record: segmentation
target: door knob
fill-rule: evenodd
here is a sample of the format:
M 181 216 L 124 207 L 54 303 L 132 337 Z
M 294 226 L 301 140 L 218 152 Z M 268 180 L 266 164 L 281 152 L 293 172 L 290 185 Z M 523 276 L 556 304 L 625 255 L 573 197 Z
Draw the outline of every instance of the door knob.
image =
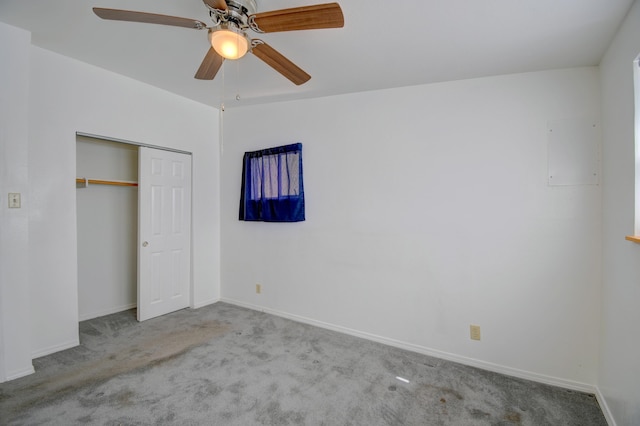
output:
M 146 241 L 144 241 L 142 244 L 143 247 L 146 247 L 150 244 Z

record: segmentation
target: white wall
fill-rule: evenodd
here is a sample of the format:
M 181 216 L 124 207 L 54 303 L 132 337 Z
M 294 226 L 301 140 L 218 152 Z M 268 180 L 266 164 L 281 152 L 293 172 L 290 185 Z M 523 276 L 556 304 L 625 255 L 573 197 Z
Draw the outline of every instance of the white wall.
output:
M 19 92 L 7 91 L 11 96 L 7 102 L 29 111 L 19 118 L 28 118 L 28 161 L 24 173 L 28 173 L 28 241 L 24 253 L 17 256 L 20 262 L 28 262 L 29 299 L 4 299 L 7 285 L 3 284 L 3 306 L 0 315 L 3 324 L 10 322 L 20 335 L 29 338 L 31 356 L 39 356 L 76 344 L 78 340 L 78 312 L 75 167 L 76 131 L 185 150 L 193 153 L 193 302 L 196 307 L 215 302 L 219 297 L 220 267 L 218 110 L 132 80 L 30 45 L 12 33 L 10 38 L 2 37 L 2 45 L 24 57 L 8 77 L 2 79 L 3 89 L 21 81 Z M 21 150 L 26 138 L 27 130 L 18 128 L 20 137 L 4 143 L 5 148 Z M 4 303 L 11 303 L 11 311 L 28 312 L 30 322 L 15 323 Z M 5 334 L 3 344 L 4 356 L 19 349 L 9 345 Z M 3 32 L 13 31 L 4 24 L 0 24 Z M 28 83 L 19 76 L 28 76 Z
M 599 76 L 597 68 L 583 68 L 478 79 L 283 103 L 227 109 L 224 115 L 224 152 L 222 164 L 222 293 L 223 299 L 490 369 L 581 389 L 592 389 L 596 382 L 601 264 L 601 190 L 599 186 L 547 186 L 547 121 L 599 115 Z M 243 151 L 302 141 L 307 221 L 295 224 L 244 223 L 237 220 Z M 482 326 L 482 341 L 469 340 L 469 324 Z M 262 284 L 262 295 L 255 294 L 255 283 Z
M 77 283 L 75 195 L 75 131 L 185 150 L 193 153 L 193 258 L 194 305 L 199 306 L 217 301 L 219 288 L 218 153 L 218 110 L 120 76 L 32 46 L 31 67 L 29 184 L 33 194 L 30 215 L 30 247 L 35 264 L 31 266 L 31 306 L 33 326 L 32 349 L 38 355 L 54 351 L 65 345 L 73 345 L 77 337 Z
M 28 261 L 29 257 L 28 220 L 30 200 L 28 182 L 28 129 L 29 49 L 31 37 L 29 33 L 13 27 L 0 24 L 0 56 L 2 63 L 0 67 L 0 382 L 32 373 L 33 369 L 30 356 L 29 312 L 23 308 L 29 303 L 29 274 Z M 11 193 L 21 193 L 22 208 L 18 209 L 8 209 L 7 195 Z
M 76 191 L 78 270 L 78 300 L 79 320 L 85 320 L 132 308 L 137 305 L 137 248 L 138 226 L 138 188 L 131 186 L 90 185 L 79 184 Z M 138 178 L 138 146 L 77 137 L 76 176 L 92 179 L 121 180 L 137 182 Z
M 618 426 L 634 426 L 640 424 L 640 344 L 637 339 L 640 317 L 640 245 L 625 240 L 623 236 L 634 234 L 634 175 L 636 162 L 634 152 L 634 95 L 632 63 L 640 53 L 640 4 L 636 1 L 601 64 L 604 136 L 603 141 L 603 170 L 605 179 L 603 189 L 603 255 L 602 331 L 598 381 L 600 390 L 605 398 L 609 413 Z

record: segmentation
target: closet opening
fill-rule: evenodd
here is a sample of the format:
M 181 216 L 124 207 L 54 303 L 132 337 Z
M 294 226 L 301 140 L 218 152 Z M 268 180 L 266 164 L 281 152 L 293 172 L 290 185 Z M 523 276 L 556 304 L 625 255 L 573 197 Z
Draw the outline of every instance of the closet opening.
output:
M 138 227 L 138 146 L 77 135 L 76 140 L 76 192 L 78 279 L 78 309 L 80 321 L 131 309 L 137 307 L 137 249 Z
M 192 306 L 191 221 L 191 198 L 192 162 L 191 153 L 86 134 L 76 133 L 76 189 L 78 284 L 78 312 L 80 321 L 137 308 L 137 319 L 141 321 Z

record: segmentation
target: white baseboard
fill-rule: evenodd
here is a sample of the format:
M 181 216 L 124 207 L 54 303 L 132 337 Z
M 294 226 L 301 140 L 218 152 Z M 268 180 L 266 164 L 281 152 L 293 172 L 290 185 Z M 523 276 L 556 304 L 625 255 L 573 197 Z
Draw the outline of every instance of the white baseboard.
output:
M 104 316 L 132 309 L 137 307 L 137 303 L 130 303 L 132 304 L 121 305 L 121 306 L 105 309 L 88 313 L 80 314 L 79 317 L 79 321 L 83 321 Z
M 616 422 L 610 409 L 606 401 L 606 399 L 598 387 L 596 387 L 595 395 L 598 402 L 606 420 L 609 426 L 617 426 Z
M 9 381 L 24 377 L 34 373 L 36 371 L 35 370 L 32 364 L 30 366 L 24 369 L 17 371 L 12 372 L 8 374 L 5 381 Z
M 195 303 L 191 306 L 191 308 L 196 309 L 209 305 L 210 305 L 218 302 L 222 300 L 219 298 L 215 298 L 207 300 L 201 302 Z
M 104 316 L 116 313 L 135 308 L 137 307 L 137 303 L 130 304 L 124 305 L 121 306 L 94 312 L 79 315 L 79 321 L 83 321 Z M 199 302 L 190 306 L 191 308 L 196 309 L 219 302 L 220 300 L 219 298 L 211 299 Z
M 299 322 L 366 339 L 391 346 L 434 357 L 494 372 L 563 388 L 595 394 L 597 389 L 594 385 L 574 381 L 536 373 L 496 364 L 437 350 L 430 348 L 401 341 L 324 322 L 300 316 L 223 297 L 220 301 L 249 309 L 267 313 Z
M 57 352 L 68 349 L 72 348 L 81 344 L 77 338 L 70 341 L 57 345 L 52 346 L 47 348 L 40 349 L 32 353 L 32 359 L 38 358 L 44 356 Z

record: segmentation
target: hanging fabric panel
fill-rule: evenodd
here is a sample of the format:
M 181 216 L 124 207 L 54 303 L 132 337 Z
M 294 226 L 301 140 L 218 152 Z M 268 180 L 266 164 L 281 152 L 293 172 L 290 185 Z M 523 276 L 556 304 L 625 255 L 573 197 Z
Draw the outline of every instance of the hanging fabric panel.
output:
M 305 220 L 305 210 L 302 165 L 302 143 L 293 144 L 244 153 L 239 216 L 239 220 L 250 221 L 281 222 L 296 222 Z

